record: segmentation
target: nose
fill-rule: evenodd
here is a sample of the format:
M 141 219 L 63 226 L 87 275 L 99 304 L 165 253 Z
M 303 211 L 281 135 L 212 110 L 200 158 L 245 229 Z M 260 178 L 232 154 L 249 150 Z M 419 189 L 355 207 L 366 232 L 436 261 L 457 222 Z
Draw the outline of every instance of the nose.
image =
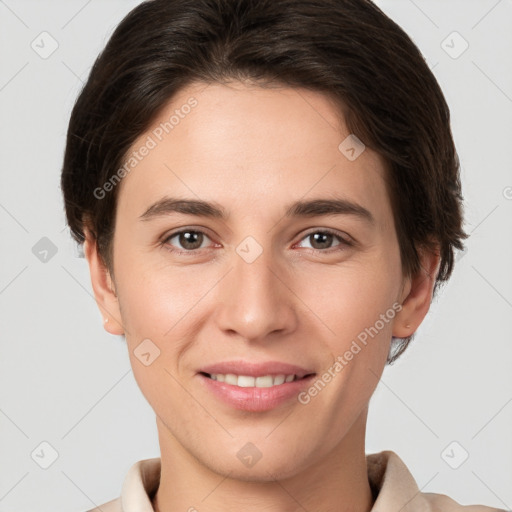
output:
M 219 284 L 220 288 L 215 316 L 218 328 L 231 336 L 237 334 L 248 341 L 264 341 L 270 338 L 275 341 L 275 336 L 283 336 L 294 331 L 297 323 L 297 298 L 293 293 L 290 283 L 290 271 L 285 269 L 272 260 L 271 250 L 264 250 L 254 261 L 248 262 L 236 252 L 233 253 L 232 268 L 228 274 Z

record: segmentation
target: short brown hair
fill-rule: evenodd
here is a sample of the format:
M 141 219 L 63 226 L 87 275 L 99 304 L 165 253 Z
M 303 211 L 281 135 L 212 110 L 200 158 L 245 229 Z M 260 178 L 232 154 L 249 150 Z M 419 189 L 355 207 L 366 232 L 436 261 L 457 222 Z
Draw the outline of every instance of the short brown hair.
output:
M 441 263 L 434 290 L 451 275 L 454 263 L 454 249 L 463 250 L 462 199 L 458 160 L 451 132 L 449 110 L 439 85 L 418 49 L 404 31 L 369 0 L 149 0 L 140 4 L 123 19 L 96 60 L 72 111 L 68 131 L 61 180 L 67 220 L 75 240 L 82 244 L 86 225 L 96 239 L 101 257 L 111 272 L 117 188 L 99 200 L 93 192 L 109 180 L 121 166 L 132 143 L 148 129 L 153 119 L 179 90 L 194 82 L 252 81 L 262 86 L 274 84 L 306 88 L 327 94 L 339 103 L 347 128 L 372 149 L 384 157 L 387 164 L 387 186 L 392 206 L 404 275 L 414 275 L 420 268 L 418 247 L 435 250 L 434 242 L 439 244 Z M 412 337 L 394 340 L 388 363 L 395 361 L 411 341 Z

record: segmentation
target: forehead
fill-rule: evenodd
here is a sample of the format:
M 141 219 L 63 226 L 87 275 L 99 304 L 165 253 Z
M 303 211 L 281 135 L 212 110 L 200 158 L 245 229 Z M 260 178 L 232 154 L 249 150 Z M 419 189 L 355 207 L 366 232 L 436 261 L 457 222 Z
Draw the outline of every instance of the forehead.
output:
M 210 200 L 226 205 L 228 210 L 258 209 L 278 209 L 294 200 L 310 197 L 346 197 L 365 205 L 378 217 L 385 217 L 391 212 L 384 181 L 385 163 L 380 156 L 367 148 L 353 161 L 344 152 L 352 140 L 338 107 L 329 97 L 318 92 L 290 87 L 268 88 L 234 82 L 229 84 L 213 84 L 195 83 L 179 91 L 161 110 L 148 130 L 137 139 L 128 155 L 135 164 L 122 181 L 118 207 L 127 202 L 141 214 L 153 202 L 165 195 Z M 135 163 L 133 151 L 140 153 Z M 151 149 L 141 151 L 144 146 Z

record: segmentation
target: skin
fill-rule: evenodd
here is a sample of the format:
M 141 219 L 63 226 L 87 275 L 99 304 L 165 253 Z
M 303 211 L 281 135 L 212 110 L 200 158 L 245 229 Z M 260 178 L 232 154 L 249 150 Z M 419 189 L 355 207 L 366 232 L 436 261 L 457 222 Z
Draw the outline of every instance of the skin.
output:
M 429 310 L 439 254 L 421 252 L 422 270 L 416 276 L 403 277 L 391 206 L 384 182 L 385 161 L 368 147 L 355 161 L 349 161 L 337 147 L 350 134 L 333 103 L 321 93 L 287 87 L 266 89 L 253 84 L 234 82 L 227 84 L 193 84 L 179 92 L 132 147 L 139 148 L 156 127 L 193 96 L 199 104 L 120 182 L 113 248 L 113 274 L 105 268 L 89 231 L 84 247 L 96 299 L 111 334 L 125 334 L 134 376 L 156 415 L 162 463 L 160 486 L 152 504 L 157 511 L 186 510 L 230 511 L 371 510 L 373 503 L 365 461 L 365 435 L 368 405 L 386 363 L 391 337 L 407 337 L 415 331 Z M 374 324 L 394 304 L 402 304 L 402 310 L 305 406 L 294 399 L 267 412 L 241 412 L 218 400 L 201 386 L 197 372 L 202 365 L 234 359 L 286 361 L 323 374 L 363 330 Z M 369 209 L 376 222 L 372 225 L 352 214 L 285 218 L 285 209 L 293 200 L 345 197 Z M 139 217 L 164 195 L 216 202 L 230 213 L 226 220 L 174 213 L 143 221 Z M 133 353 L 142 340 L 150 338 L 161 354 L 147 367 Z M 172 253 L 171 249 L 191 251 L 182 238 L 169 236 L 183 227 L 204 232 L 191 254 Z M 249 264 L 235 250 L 250 235 L 263 249 L 259 257 Z M 263 456 L 253 467 L 245 467 L 236 454 L 247 442 L 253 443 Z M 320 244 L 310 235 L 329 228 L 356 244 L 348 246 L 335 236 Z

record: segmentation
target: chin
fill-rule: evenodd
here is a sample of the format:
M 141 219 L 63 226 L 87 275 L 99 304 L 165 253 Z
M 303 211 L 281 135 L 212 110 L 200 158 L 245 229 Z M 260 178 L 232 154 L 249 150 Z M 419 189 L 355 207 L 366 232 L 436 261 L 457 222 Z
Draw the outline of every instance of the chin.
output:
M 276 480 L 283 480 L 292 477 L 301 471 L 297 464 L 299 462 L 290 457 L 285 461 L 277 459 L 263 461 L 265 460 L 263 456 L 254 466 L 245 468 L 237 459 L 235 463 L 229 464 L 224 463 L 219 467 L 210 469 L 223 476 L 228 476 L 232 479 L 249 482 L 258 482 L 262 483 L 269 482 L 273 482 Z
M 242 481 L 265 482 L 271 482 L 292 477 L 308 466 L 303 445 L 299 454 L 296 446 L 291 445 L 287 448 L 266 442 L 266 446 L 259 449 L 255 446 L 260 446 L 264 443 L 255 443 L 247 442 L 241 443 L 235 440 L 236 447 L 228 448 L 209 455 L 209 460 L 202 460 L 203 464 L 208 466 L 215 472 L 223 476 Z M 227 458 L 225 453 L 230 453 Z

